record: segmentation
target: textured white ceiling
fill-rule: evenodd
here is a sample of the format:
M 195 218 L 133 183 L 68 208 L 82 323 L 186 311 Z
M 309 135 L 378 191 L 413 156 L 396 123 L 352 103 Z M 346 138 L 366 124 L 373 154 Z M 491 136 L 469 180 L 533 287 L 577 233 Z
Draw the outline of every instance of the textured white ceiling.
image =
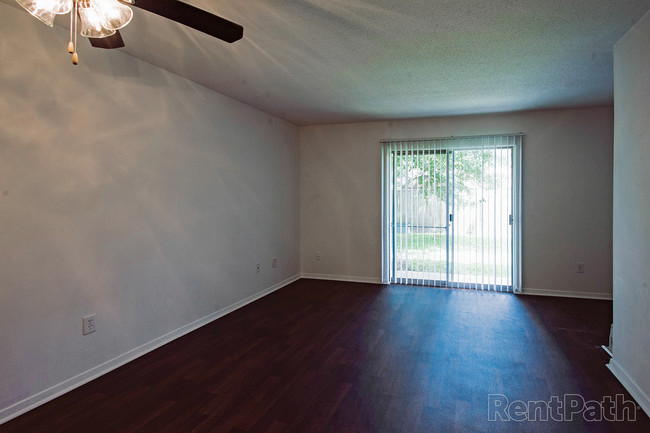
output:
M 650 9 L 650 0 L 373 0 L 186 0 L 191 4 L 244 25 L 244 39 L 231 45 L 136 8 L 133 22 L 122 31 L 128 53 L 238 100 L 301 125 L 579 106 L 610 104 L 613 99 L 612 49 L 616 41 Z

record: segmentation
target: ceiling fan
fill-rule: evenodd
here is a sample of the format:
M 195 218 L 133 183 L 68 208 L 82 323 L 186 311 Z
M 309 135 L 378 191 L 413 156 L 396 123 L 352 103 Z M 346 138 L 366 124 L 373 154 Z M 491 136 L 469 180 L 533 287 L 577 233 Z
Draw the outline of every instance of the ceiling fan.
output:
M 243 26 L 178 0 L 16 0 L 20 5 L 37 18 L 46 24 L 52 26 L 56 15 L 70 13 L 70 42 L 67 49 L 73 56 L 73 64 L 78 64 L 78 56 L 76 50 L 76 41 L 77 27 L 80 26 L 80 34 L 89 38 L 91 45 L 98 48 L 112 49 L 126 46 L 118 30 L 129 24 L 134 12 L 127 6 L 134 6 L 174 21 L 212 36 L 229 43 L 233 43 L 243 37 Z

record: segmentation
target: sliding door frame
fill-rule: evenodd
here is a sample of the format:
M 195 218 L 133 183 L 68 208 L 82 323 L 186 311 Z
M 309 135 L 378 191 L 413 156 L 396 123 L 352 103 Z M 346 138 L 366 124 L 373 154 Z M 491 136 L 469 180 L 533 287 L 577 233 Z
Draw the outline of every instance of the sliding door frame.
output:
M 507 288 L 516 293 L 520 293 L 522 285 L 522 242 L 521 238 L 523 225 L 522 216 L 522 158 L 524 133 L 516 134 L 501 134 L 477 136 L 432 138 L 428 139 L 417 139 L 381 140 L 382 150 L 382 283 L 391 284 L 391 275 L 395 275 L 395 251 L 389 251 L 396 246 L 390 242 L 391 236 L 395 239 L 395 224 L 391 223 L 395 215 L 394 196 L 396 189 L 391 183 L 391 155 L 395 150 L 391 148 L 391 144 L 400 143 L 430 143 L 449 142 L 450 146 L 445 149 L 428 148 L 427 144 L 422 145 L 418 144 L 416 151 L 444 151 L 447 155 L 446 196 L 446 233 L 447 253 L 446 282 L 421 280 L 422 285 L 436 285 L 465 288 L 466 284 L 450 283 L 454 270 L 453 244 L 455 234 L 454 221 L 449 221 L 454 209 L 455 169 L 454 158 L 455 150 L 467 149 L 469 147 L 454 143 L 469 139 L 478 139 L 496 137 L 513 138 L 512 143 L 499 146 L 512 148 L 512 255 L 511 259 L 512 279 L 512 286 Z M 486 285 L 488 290 L 502 290 L 503 286 L 493 285 Z M 409 152 L 400 148 L 399 152 Z M 452 160 L 450 166 L 450 155 Z

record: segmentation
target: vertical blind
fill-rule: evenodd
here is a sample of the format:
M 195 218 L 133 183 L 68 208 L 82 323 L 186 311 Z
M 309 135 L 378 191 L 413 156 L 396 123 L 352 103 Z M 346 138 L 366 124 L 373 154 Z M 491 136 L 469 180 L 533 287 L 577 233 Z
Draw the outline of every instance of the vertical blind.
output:
M 522 134 L 383 141 L 383 282 L 502 291 L 517 291 L 520 286 L 520 229 L 520 185 L 519 181 Z

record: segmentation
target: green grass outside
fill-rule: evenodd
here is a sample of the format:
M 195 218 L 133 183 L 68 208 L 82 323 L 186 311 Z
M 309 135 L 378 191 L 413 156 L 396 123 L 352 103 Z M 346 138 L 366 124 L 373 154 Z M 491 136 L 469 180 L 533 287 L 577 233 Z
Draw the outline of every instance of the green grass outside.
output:
M 405 250 L 407 246 L 412 250 L 432 250 L 438 248 L 446 248 L 446 235 L 443 231 L 439 233 L 396 233 L 395 240 L 395 244 L 396 250 L 401 251 Z M 454 235 L 454 242 L 457 249 L 464 248 L 474 248 L 481 245 L 481 240 L 474 237 L 463 235 Z M 489 246 L 494 249 L 494 241 L 490 238 Z M 500 248 L 502 242 L 500 240 L 496 242 L 496 248 Z M 488 240 L 486 240 L 484 245 L 488 245 Z
M 397 257 L 396 262 L 396 270 L 401 271 L 406 270 L 410 271 L 423 272 L 446 273 L 446 260 L 411 257 L 407 260 L 398 259 L 407 251 L 424 254 L 433 253 L 436 249 L 439 255 L 441 249 L 446 251 L 447 243 L 446 234 L 426 233 L 398 233 L 396 237 L 395 249 Z M 508 276 L 508 268 L 507 264 L 497 265 L 490 263 L 481 264 L 475 263 L 464 263 L 457 260 L 454 266 L 454 274 L 479 275 L 485 272 L 489 275 L 495 275 L 495 267 L 497 276 Z M 481 239 L 468 236 L 455 236 L 455 245 L 457 253 L 480 250 L 481 246 Z M 484 248 L 495 249 L 494 241 L 484 240 Z M 501 242 L 497 241 L 496 249 L 500 248 Z
M 413 259 L 406 261 L 396 261 L 396 271 L 402 271 L 406 270 L 410 271 L 421 272 L 446 273 L 446 261 L 442 260 L 429 260 Z M 484 272 L 488 275 L 495 275 L 495 265 L 491 265 L 485 264 L 483 267 L 479 264 L 457 263 L 454 266 L 454 274 L 479 275 Z M 508 275 L 507 265 L 496 266 L 496 275 L 504 277 Z

